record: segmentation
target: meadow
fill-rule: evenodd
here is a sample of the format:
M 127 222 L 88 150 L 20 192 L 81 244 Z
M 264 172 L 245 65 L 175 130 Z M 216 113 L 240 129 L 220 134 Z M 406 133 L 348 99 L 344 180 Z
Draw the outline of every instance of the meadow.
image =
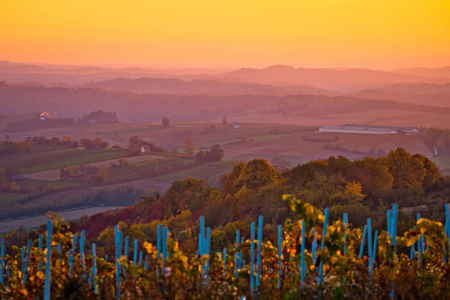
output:
M 37 147 L 36 151 L 32 151 L 31 153 L 22 153 L 0 157 L 0 163 L 3 168 L 13 167 L 20 169 L 20 174 L 25 174 L 42 171 L 62 168 L 76 164 L 78 165 L 92 163 L 114 159 L 118 159 L 122 157 L 127 156 L 126 151 L 120 150 L 112 150 L 108 151 L 96 150 L 86 150 L 53 148 L 45 147 Z

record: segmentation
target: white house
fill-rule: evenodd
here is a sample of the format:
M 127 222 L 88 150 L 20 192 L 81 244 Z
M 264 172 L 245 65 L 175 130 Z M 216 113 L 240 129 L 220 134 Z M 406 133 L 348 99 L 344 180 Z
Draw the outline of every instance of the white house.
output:
M 54 114 L 49 113 L 51 112 L 46 111 L 42 113 L 41 113 L 39 117 L 41 121 L 42 120 L 44 120 L 55 117 L 52 115 Z
M 150 152 L 151 151 L 149 146 L 147 145 L 142 145 L 140 148 L 140 149 L 142 153 L 146 152 Z

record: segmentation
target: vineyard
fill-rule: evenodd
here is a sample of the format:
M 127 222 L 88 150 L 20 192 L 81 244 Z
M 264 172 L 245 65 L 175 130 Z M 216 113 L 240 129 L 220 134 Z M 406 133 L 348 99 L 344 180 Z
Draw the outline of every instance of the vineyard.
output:
M 417 216 L 416 226 L 401 234 L 397 234 L 397 205 L 387 212 L 387 231 L 373 232 L 370 218 L 363 229 L 355 228 L 347 222 L 348 217 L 345 213 L 342 219 L 330 223 L 328 209 L 321 212 L 313 206 L 286 194 L 283 199 L 299 217 L 299 221 L 293 224 L 289 219 L 278 227 L 278 237 L 276 241 L 263 240 L 263 216 L 259 217 L 257 224 L 251 222 L 251 235 L 245 239 L 237 230 L 235 247 L 211 254 L 211 229 L 205 227 L 205 220 L 201 216 L 197 227 L 187 229 L 197 250 L 193 255 L 184 254 L 178 246 L 178 242 L 167 227 L 158 225 L 156 243 L 132 241 L 123 235 L 118 224 L 114 230 L 114 257 L 97 257 L 95 244 L 85 245 L 84 230 L 78 236 L 69 231 L 68 224 L 56 214 L 52 214 L 46 231 L 35 240 L 29 240 L 26 246 L 8 248 L 3 239 L 1 245 L 0 295 L 2 299 L 205 299 L 286 299 L 309 298 L 332 299 L 448 299 L 450 295 L 450 266 L 448 262 L 450 226 L 449 204 L 445 204 L 446 214 L 446 225 Z M 15 255 L 4 254 L 13 251 Z

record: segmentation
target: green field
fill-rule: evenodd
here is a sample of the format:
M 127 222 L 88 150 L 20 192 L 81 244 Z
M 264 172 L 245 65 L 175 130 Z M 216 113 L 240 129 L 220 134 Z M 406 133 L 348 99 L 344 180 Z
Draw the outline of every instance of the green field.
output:
M 108 168 L 110 181 L 107 183 L 110 184 L 129 181 L 139 180 L 150 177 L 154 175 L 154 171 L 156 167 L 161 170 L 169 165 L 181 163 L 184 161 L 177 157 L 167 157 L 162 159 L 146 161 L 131 164 L 127 167 L 122 167 Z
M 257 141 L 268 141 L 277 139 L 282 138 L 289 135 L 290 134 L 271 134 L 267 135 L 264 135 L 255 137 L 254 140 Z
M 59 149 L 57 148 L 46 151 L 36 151 L 5 156 L 0 157 L 0 164 L 3 168 L 14 167 L 19 168 L 21 174 L 25 174 L 42 171 L 61 168 L 76 164 L 78 165 L 119 158 L 127 156 L 127 152 L 123 150 L 90 150 L 68 149 Z
M 64 189 L 66 188 L 80 186 L 80 184 L 75 181 L 57 181 L 39 180 L 26 178 L 17 182 L 20 187 L 23 187 L 29 190 L 38 190 L 42 187 L 48 189 Z
M 10 203 L 21 199 L 27 196 L 26 194 L 12 193 L 0 193 L 0 207 L 2 207 Z
M 25 193 L 8 193 L 0 192 L 0 207 L 15 201 L 23 199 L 43 192 L 64 190 L 70 188 L 82 186 L 82 184 L 76 181 L 52 181 L 29 179 L 28 178 L 15 182 L 19 187 L 24 188 L 29 192 Z
M 124 134 L 129 134 L 134 135 L 139 133 L 148 132 L 164 129 L 163 127 L 159 126 L 149 126 L 147 127 L 137 128 L 121 130 L 112 131 L 104 132 L 100 133 L 104 136 L 112 136 Z
M 233 161 L 220 161 L 222 162 L 209 163 L 194 167 L 189 169 L 176 172 L 169 174 L 154 177 L 154 179 L 171 182 L 188 178 L 188 177 L 203 178 L 207 180 L 208 184 L 214 184 L 216 179 L 223 174 L 228 173 L 232 170 L 233 166 L 239 162 Z
M 444 175 L 450 175 L 450 157 L 434 157 L 430 158 L 438 167 Z

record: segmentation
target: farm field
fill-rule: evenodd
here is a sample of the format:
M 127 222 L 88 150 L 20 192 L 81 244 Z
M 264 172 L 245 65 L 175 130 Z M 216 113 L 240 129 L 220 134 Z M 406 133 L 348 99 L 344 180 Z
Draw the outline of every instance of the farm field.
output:
M 137 135 L 142 139 L 153 143 L 168 150 L 168 152 L 151 153 L 130 158 L 125 150 L 94 150 L 60 149 L 48 146 L 38 146 L 31 152 L 0 157 L 1 167 L 17 166 L 26 179 L 16 183 L 26 191 L 20 193 L 0 192 L 0 206 L 4 207 L 21 200 L 28 200 L 36 196 L 41 201 L 47 203 L 41 196 L 50 193 L 52 199 L 59 194 L 68 197 L 77 193 L 77 189 L 87 186 L 89 191 L 105 188 L 130 187 L 145 191 L 164 193 L 173 181 L 190 177 L 205 178 L 210 185 L 220 186 L 220 176 L 230 172 L 235 164 L 258 158 L 266 159 L 279 171 L 313 160 L 342 155 L 350 159 L 357 159 L 367 156 L 379 157 L 386 154 L 392 149 L 401 147 L 412 153 L 420 153 L 428 157 L 432 155 L 431 151 L 424 145 L 423 136 L 389 135 L 369 135 L 319 132 L 317 126 L 304 126 L 288 124 L 260 123 L 242 122 L 243 129 L 231 129 L 218 122 L 205 122 L 193 123 L 173 122 L 171 127 L 163 128 L 159 123 L 113 124 L 94 124 L 81 126 L 84 130 L 77 133 L 70 127 L 42 130 L 47 137 L 67 135 L 74 139 L 100 137 L 111 145 L 118 143 L 127 148 L 129 136 Z M 223 162 L 197 165 L 192 158 L 171 152 L 174 145 L 181 153 L 187 136 L 192 136 L 197 149 L 205 151 L 216 144 L 222 145 L 225 155 Z M 93 186 L 88 183 L 89 174 L 66 181 L 60 181 L 60 168 L 74 164 L 83 164 L 107 167 L 109 180 L 99 186 Z M 437 157 L 432 159 L 445 174 L 449 173 L 450 164 L 447 157 Z M 124 158 L 130 162 L 128 167 L 119 166 L 118 158 Z M 34 136 L 31 132 L 11 135 L 12 140 L 21 136 Z
M 45 214 L 42 215 L 12 220 L 0 221 L 0 233 L 3 233 L 12 231 L 16 228 L 23 226 L 26 228 L 36 228 L 43 224 L 47 222 L 48 218 Z M 116 206 L 99 206 L 97 207 L 93 207 L 78 209 L 56 212 L 60 215 L 67 221 L 78 219 L 85 215 L 90 216 L 109 210 L 113 210 L 122 207 Z
M 171 182 L 188 178 L 189 177 L 200 178 L 204 178 L 207 182 L 207 184 L 217 186 L 221 176 L 222 175 L 229 173 L 238 162 L 236 161 L 220 161 L 222 162 L 211 163 L 205 164 L 188 169 L 168 174 L 155 177 L 154 179 L 162 181 Z
M 131 187 L 136 189 L 140 189 L 149 192 L 153 192 L 161 194 L 165 194 L 166 190 L 170 188 L 171 184 L 171 182 L 156 179 L 152 178 L 146 178 L 148 179 L 135 180 L 127 182 L 112 184 L 110 184 L 106 186 L 97 187 L 93 187 L 94 190 L 98 190 L 106 188 L 123 187 L 121 186 Z
M 337 126 L 343 124 L 386 125 L 387 126 L 417 126 L 421 125 L 429 127 L 446 128 L 450 128 L 450 124 L 448 121 L 448 114 L 432 112 L 420 112 L 396 110 L 371 110 L 364 112 L 353 113 L 340 111 L 336 112 L 330 111 L 326 113 L 321 112 L 319 107 L 316 111 L 312 110 L 308 111 L 298 110 L 287 111 L 282 113 L 278 113 L 262 114 L 258 113 L 246 115 L 245 122 L 259 122 L 263 120 L 268 123 L 287 124 L 293 124 L 305 126 L 320 126 L 324 125 L 333 126 Z M 243 118 L 241 114 L 231 114 L 228 118 L 233 119 Z
M 38 172 L 25 174 L 23 178 L 52 181 L 60 180 L 60 168 Z M 79 164 L 79 166 L 94 167 L 103 167 L 107 168 L 112 164 L 118 164 L 118 159 L 114 159 L 110 160 L 100 161 L 94 163 L 84 164 Z M 142 155 L 144 156 L 127 157 L 126 159 L 131 163 L 135 163 L 145 161 L 156 160 L 162 158 L 154 155 Z M 122 158 L 124 157 L 119 157 Z
M 333 133 L 319 133 L 318 129 L 321 124 L 332 125 L 336 124 L 323 120 L 313 126 L 304 126 L 287 124 L 243 122 L 243 129 L 225 129 L 221 123 L 217 122 L 187 123 L 173 122 L 171 127 L 163 128 L 159 123 L 113 124 L 97 124 L 93 126 L 85 125 L 82 133 L 70 132 L 74 130 L 68 127 L 49 130 L 43 130 L 46 136 L 59 136 L 68 135 L 75 139 L 79 139 L 86 136 L 93 137 L 100 137 L 111 145 L 116 144 L 126 147 L 130 136 L 136 135 L 145 140 L 150 141 L 169 150 L 176 146 L 181 152 L 185 138 L 192 135 L 198 150 L 208 149 L 215 144 L 220 144 L 225 150 L 225 158 L 231 160 L 246 160 L 260 156 L 270 159 L 278 156 L 287 158 L 294 163 L 343 154 L 355 158 L 362 156 L 352 152 L 367 152 L 371 149 L 378 149 L 386 151 L 400 147 L 404 148 L 413 153 L 421 153 L 427 156 L 432 156 L 431 151 L 424 145 L 422 136 L 405 136 L 401 135 L 389 136 L 362 135 Z M 351 151 L 324 149 L 324 144 L 340 144 L 341 148 L 346 148 Z M 34 134 L 31 132 L 15 134 L 10 137 L 15 140 L 19 140 Z M 329 139 L 331 142 L 314 142 L 303 140 L 304 136 L 319 139 Z M 241 120 L 237 116 L 234 120 L 230 118 L 229 123 Z M 374 120 L 373 124 L 383 125 L 383 122 L 378 123 Z M 348 119 L 348 123 L 354 123 L 355 120 Z M 337 124 L 346 123 L 341 120 Z M 337 136 L 338 140 L 334 141 Z
M 0 156 L 0 165 L 4 168 L 15 167 L 20 169 L 20 174 L 25 174 L 61 168 L 76 164 L 78 165 L 121 158 L 127 155 L 125 150 L 91 150 L 65 149 L 57 148 L 55 149 L 47 149 L 40 151 L 34 151 L 30 153 L 22 153 L 4 156 Z
M 432 157 L 431 160 L 440 168 L 441 172 L 445 175 L 450 176 L 450 157 Z

